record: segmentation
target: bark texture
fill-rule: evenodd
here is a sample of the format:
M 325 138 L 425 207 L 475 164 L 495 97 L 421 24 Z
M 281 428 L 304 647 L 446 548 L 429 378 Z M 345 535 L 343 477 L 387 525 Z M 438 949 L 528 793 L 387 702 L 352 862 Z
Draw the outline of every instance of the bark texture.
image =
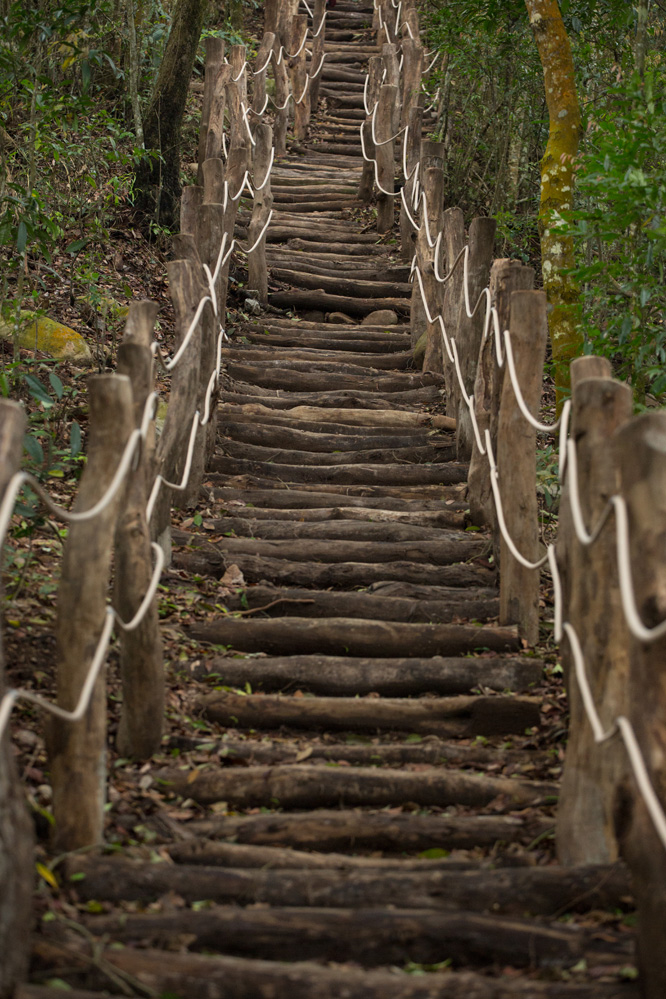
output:
M 581 135 L 581 116 L 576 91 L 574 66 L 570 45 L 557 0 L 526 0 L 526 5 L 543 68 L 546 99 L 549 115 L 549 137 L 541 164 L 541 189 L 539 227 L 541 243 L 543 284 L 550 308 L 549 329 L 554 361 L 554 375 L 559 403 L 569 384 L 569 361 L 582 352 L 582 335 L 577 328 L 578 306 L 578 288 L 572 277 L 562 272 L 574 266 L 573 238 L 561 236 L 555 222 L 557 216 L 571 208 L 574 179 L 574 163 Z
M 175 224 L 181 189 L 180 178 L 181 152 L 181 126 L 195 57 L 208 0 L 176 0 L 169 36 L 151 100 L 145 116 L 144 133 L 146 150 L 155 150 L 160 156 L 143 161 L 138 168 L 136 179 L 137 206 L 144 216 L 170 228 Z

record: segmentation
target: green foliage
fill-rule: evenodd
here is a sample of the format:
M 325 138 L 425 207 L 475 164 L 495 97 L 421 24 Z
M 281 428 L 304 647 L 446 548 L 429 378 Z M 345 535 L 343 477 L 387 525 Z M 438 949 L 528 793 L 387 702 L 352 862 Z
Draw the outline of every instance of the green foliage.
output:
M 496 255 L 514 257 L 539 268 L 539 244 L 536 225 L 540 188 L 540 163 L 549 130 L 542 71 L 523 0 L 450 0 L 445 4 L 433 3 L 426 6 L 427 44 L 441 54 L 427 86 L 439 114 L 431 137 L 446 144 L 445 164 L 447 205 L 462 207 L 468 217 L 478 214 L 492 214 L 498 221 Z M 606 104 L 609 90 L 631 62 L 636 23 L 635 6 L 622 0 L 558 0 L 572 44 L 579 96 L 583 109 L 594 115 Z M 664 16 L 654 9 L 655 23 Z
M 432 5 L 427 15 L 427 45 L 441 54 L 427 86 L 438 112 L 432 138 L 445 143 L 446 206 L 460 206 L 468 216 L 489 214 L 501 216 L 498 251 L 504 255 L 532 259 L 539 245 L 532 227 L 539 194 L 538 160 L 547 134 L 541 72 L 523 0 L 451 0 L 446 5 Z
M 28 396 L 28 429 L 24 439 L 24 448 L 27 459 L 27 467 L 41 480 L 78 477 L 85 459 L 82 454 L 82 434 L 80 424 L 71 418 L 73 408 L 78 404 L 79 392 L 75 378 L 72 383 L 65 385 L 57 374 L 45 364 L 40 364 L 36 370 L 47 375 L 48 387 L 42 379 L 15 366 L 19 377 Z M 25 499 L 18 512 L 27 517 L 36 517 L 38 507 L 35 496 L 31 496 Z
M 3 260 L 0 303 L 10 298 L 18 314 L 26 293 L 39 300 L 39 282 L 32 280 L 30 262 L 35 259 L 50 265 L 56 250 L 66 243 L 72 256 L 72 280 L 77 270 L 109 237 L 110 226 L 118 208 L 130 198 L 135 165 L 147 154 L 137 146 L 133 132 L 125 125 L 123 107 L 113 90 L 124 76 L 107 45 L 114 45 L 112 4 L 107 0 L 93 6 L 83 0 L 57 0 L 52 7 L 11 3 L 0 18 L 0 108 L 3 124 L 0 136 L 0 254 Z
M 619 376 L 632 382 L 638 401 L 643 401 L 647 390 L 659 396 L 666 392 L 666 291 L 663 284 L 666 259 L 666 179 L 662 168 L 666 155 L 666 100 L 663 95 L 666 73 L 659 67 L 648 71 L 643 85 L 635 78 L 611 91 L 605 109 L 591 122 L 587 147 L 581 161 L 578 178 L 580 199 L 569 220 L 562 220 L 562 230 L 574 233 L 580 263 L 574 274 L 582 289 L 583 317 L 586 351 L 610 357 Z

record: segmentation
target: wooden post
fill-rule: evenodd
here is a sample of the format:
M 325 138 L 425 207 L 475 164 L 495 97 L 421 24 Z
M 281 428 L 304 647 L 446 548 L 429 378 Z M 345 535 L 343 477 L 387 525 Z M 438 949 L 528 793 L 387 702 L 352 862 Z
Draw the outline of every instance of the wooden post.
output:
M 184 469 L 193 419 L 196 410 L 199 390 L 201 341 L 201 322 L 199 322 L 171 376 L 171 389 L 166 417 L 156 450 L 156 471 L 172 482 L 179 480 Z M 199 271 L 189 260 L 179 259 L 167 264 L 171 296 L 175 310 L 176 350 L 182 342 L 196 311 L 201 295 L 205 292 Z M 164 548 L 166 556 L 170 558 L 170 521 L 172 490 L 162 484 L 151 520 L 151 536 Z
M 470 307 L 473 311 L 480 294 L 488 285 L 492 260 L 496 222 L 491 218 L 477 218 L 472 221 L 469 232 L 468 287 Z M 473 390 L 484 325 L 485 303 L 481 304 L 473 318 L 468 318 L 464 297 L 460 299 L 460 317 L 456 339 L 456 345 L 465 389 L 469 395 Z M 474 431 L 468 408 L 460 391 L 457 393 L 456 438 L 458 460 L 467 460 L 471 457 L 474 441 Z
M 398 52 L 396 44 L 387 44 L 382 45 L 381 52 L 383 77 L 383 84 L 393 86 L 400 88 L 401 80 Z
M 645 627 L 653 627 L 666 617 L 666 414 L 662 411 L 636 417 L 619 430 L 615 438 L 622 494 L 626 502 L 628 515 L 632 580 L 638 613 Z M 664 927 L 666 923 L 666 850 L 657 834 L 633 775 L 621 786 L 615 812 L 622 854 L 631 868 L 638 912 L 637 951 L 642 996 L 646 999 L 661 999 L 666 993 L 666 962 L 664 958 Z M 630 667 L 627 714 L 635 733 L 651 784 L 663 809 L 666 805 L 666 638 L 646 644 L 632 637 L 630 648 Z
M 217 345 L 220 325 L 225 326 L 225 316 L 221 310 L 226 307 L 226 284 L 221 268 L 214 286 L 218 309 L 217 321 L 212 304 L 205 307 L 202 326 L 198 407 L 203 419 L 209 390 L 210 380 L 217 362 Z M 207 424 L 200 428 L 200 443 L 197 447 L 197 462 L 192 471 L 191 485 L 186 492 L 187 505 L 195 506 L 198 500 L 205 470 L 214 454 L 217 434 L 217 405 L 219 393 L 214 387 L 208 402 L 209 415 Z M 224 209 L 221 203 L 209 203 L 202 206 L 201 213 L 199 250 L 202 263 L 207 265 L 213 275 L 214 273 L 224 232 Z
M 440 231 L 442 222 L 444 179 L 442 170 L 436 167 L 432 167 L 425 171 L 423 181 L 427 210 L 428 228 L 425 224 L 425 214 L 422 212 L 422 224 L 416 239 L 416 255 L 429 311 L 435 316 L 440 313 L 443 287 L 435 278 L 434 267 L 434 249 L 427 240 L 434 242 Z M 411 319 L 411 338 L 413 347 L 424 333 L 428 334 L 425 350 L 424 367 L 428 370 L 441 371 L 441 352 L 439 356 L 439 365 L 434 365 L 433 360 L 436 355 L 432 348 L 439 345 L 440 333 L 440 326 L 438 322 L 428 323 L 419 283 L 416 276 L 413 283 Z
M 88 674 L 105 622 L 113 540 L 123 489 L 119 489 L 114 497 L 95 518 L 70 525 L 63 556 L 57 611 L 56 636 L 58 661 L 57 682 L 57 704 L 68 711 L 75 708 Z M 96 681 L 88 707 L 82 720 L 73 723 L 52 717 L 47 730 L 47 743 L 52 784 L 55 825 L 54 843 L 58 851 L 68 851 L 99 843 L 102 837 L 106 782 L 106 685 L 103 669 Z M 116 375 L 94 375 L 88 381 L 90 422 L 86 463 L 73 509 L 77 512 L 88 510 L 105 494 L 114 476 L 133 426 L 131 383 L 127 377 Z
M 20 785 L 10 741 L 9 730 L 0 735 L 0 886 L 0 986 L 0 999 L 12 999 L 17 987 L 26 980 L 31 943 L 30 937 L 32 918 L 33 870 L 34 865 L 33 850 L 34 828 L 25 806 L 24 792 Z M 0 403 L 0 498 L 4 497 L 8 484 L 19 467 L 22 454 L 26 420 L 25 411 L 19 404 L 3 399 Z M 5 692 L 4 659 L 0 644 L 0 700 Z
M 205 146 L 204 146 L 202 163 L 207 159 L 221 156 L 223 148 L 223 137 L 227 87 L 231 79 L 231 66 L 223 63 L 219 68 L 211 85 L 212 93 Z
M 492 323 L 488 330 L 488 335 L 481 345 L 474 384 L 475 413 L 482 441 L 486 430 L 490 431 L 493 453 L 497 454 L 497 427 L 504 372 L 498 365 L 494 329 Z M 510 298 L 513 291 L 534 289 L 534 270 L 515 260 L 500 259 L 493 262 L 490 277 L 491 302 L 498 312 L 500 335 L 509 327 Z M 474 441 L 468 476 L 468 491 L 467 495 L 472 523 L 477 526 L 490 525 L 496 533 L 495 508 L 490 481 L 490 473 L 487 456 L 481 453 Z
M 524 558 L 534 562 L 539 557 L 538 512 L 536 490 L 536 431 L 520 412 L 510 377 L 505 377 L 503 385 L 498 426 L 497 462 L 500 490 L 508 533 Z M 539 410 L 547 333 L 546 298 L 542 291 L 516 291 L 511 295 L 510 330 L 517 379 L 527 408 L 536 418 Z M 500 600 L 500 624 L 518 624 L 520 634 L 531 646 L 537 642 L 539 621 L 539 571 L 525 568 L 517 562 L 502 538 L 501 547 Z
M 224 183 L 226 175 L 225 163 L 220 158 L 210 158 L 205 160 L 202 166 L 203 187 L 201 200 L 197 208 L 197 223 L 200 219 L 200 209 L 202 204 L 224 204 Z M 190 232 L 181 226 L 182 233 Z
M 371 119 L 375 106 L 378 102 L 382 76 L 382 60 L 380 56 L 371 56 L 368 62 L 368 72 L 367 105 L 371 112 L 361 126 L 363 133 L 364 146 L 368 160 L 364 160 L 358 194 L 360 200 L 367 203 L 372 200 L 375 184 L 375 167 L 373 162 L 376 152 L 372 137 Z
M 243 106 L 247 109 L 248 105 L 247 86 L 247 70 L 243 69 L 246 59 L 246 49 L 244 45 L 232 45 L 230 51 L 230 73 L 227 79 L 226 88 L 226 96 L 229 114 L 230 132 L 230 148 L 246 145 L 249 140 L 248 130 L 243 114 Z
M 626 712 L 629 675 L 629 633 L 621 606 L 614 521 L 611 516 L 601 535 L 588 547 L 577 541 L 570 520 L 570 486 L 561 502 L 561 515 L 566 504 L 568 542 L 565 550 L 558 533 L 558 565 L 566 565 L 567 589 L 562 618 L 572 624 L 580 640 L 593 699 L 604 727 L 609 728 L 617 716 Z M 558 858 L 565 865 L 613 863 L 619 855 L 614 826 L 615 797 L 618 785 L 627 773 L 627 756 L 620 739 L 596 745 L 573 669 L 570 643 L 565 635 L 561 646 L 569 664 L 569 733 L 556 824 Z M 611 497 L 618 492 L 618 473 L 613 448 L 613 434 L 632 417 L 632 393 L 629 386 L 609 378 L 594 377 L 574 382 L 570 435 L 576 446 L 580 507 L 588 531 L 597 523 Z
M 273 50 L 275 43 L 275 34 L 267 31 L 264 35 L 256 57 L 256 69 L 253 77 L 252 108 L 255 113 L 254 126 L 259 121 L 266 104 L 266 81 L 269 63 L 267 61 Z
M 249 148 L 245 146 L 238 146 L 230 150 L 226 173 L 226 180 L 228 184 L 228 198 L 224 218 L 224 231 L 227 236 L 226 248 L 229 248 L 234 237 L 237 216 L 242 198 L 238 196 L 246 173 L 249 167 Z M 231 260 L 229 255 L 221 271 L 222 286 L 218 297 L 221 323 L 226 325 L 226 306 L 228 291 L 228 279 Z
M 277 33 L 278 27 L 278 0 L 264 0 L 264 32 L 270 32 Z
M 286 138 L 290 111 L 289 107 L 288 98 L 290 92 L 287 68 L 287 57 L 283 51 L 280 59 L 281 48 L 289 50 L 291 26 L 291 19 L 294 13 L 294 6 L 292 0 L 283 0 L 275 14 L 275 29 L 276 39 L 274 49 L 273 67 L 275 82 L 275 104 L 282 110 L 276 110 L 273 126 L 276 156 L 280 157 L 286 155 Z
M 254 245 L 266 223 L 272 207 L 273 199 L 271 188 L 271 180 L 268 176 L 273 138 L 273 132 L 269 124 L 262 124 L 257 128 L 253 172 L 255 195 L 252 218 L 248 230 L 248 243 L 250 248 Z M 266 258 L 266 235 L 265 233 L 248 258 L 248 278 L 249 288 L 256 289 L 259 301 L 264 305 L 268 300 L 268 270 Z
M 572 608 L 572 586 L 574 567 L 581 553 L 577 543 L 573 524 L 569 494 L 569 479 L 565 467 L 560 496 L 556 549 L 562 593 L 563 613 L 568 617 Z M 588 355 L 575 359 L 570 366 L 570 373 L 572 397 L 579 382 L 594 378 L 608 380 L 612 378 L 612 369 L 609 361 L 599 356 Z M 565 684 L 569 692 L 569 675 L 572 658 L 569 643 L 564 641 L 560 651 L 560 657 L 563 670 Z M 575 437 L 576 429 L 572 426 L 569 433 Z
M 418 12 L 415 6 L 411 4 L 407 6 L 403 3 L 402 14 L 401 34 L 403 41 L 411 37 L 416 40 L 420 39 L 420 25 Z M 411 36 L 409 30 L 407 30 L 407 24 L 411 30 Z
M 316 113 L 318 108 L 320 87 L 322 75 L 320 71 L 325 48 L 326 24 L 324 18 L 326 6 L 326 0 L 315 0 L 313 11 L 313 29 L 312 52 L 310 67 L 311 78 L 310 83 L 310 91 L 311 113 Z
M 416 106 L 409 109 L 408 128 L 404 140 L 407 144 L 406 153 L 407 176 L 404 180 L 404 189 L 405 199 L 413 216 L 413 194 L 416 181 L 421 183 L 423 178 L 415 176 L 415 170 L 420 158 L 421 138 L 422 134 L 423 110 L 422 106 Z M 407 213 L 405 206 L 401 197 L 400 220 L 401 248 L 400 253 L 402 262 L 411 262 L 414 252 L 416 233 Z
M 408 38 L 403 39 L 402 48 L 404 60 L 403 64 L 401 100 L 402 105 L 400 125 L 402 127 L 408 124 L 410 110 L 418 105 L 423 67 L 424 51 L 417 34 L 414 39 Z
M 429 167 L 436 166 L 443 170 L 446 156 L 446 145 L 442 142 L 437 142 L 430 140 L 422 140 L 420 157 L 421 163 L 421 170 L 423 174 Z
M 396 25 L 396 13 L 390 0 L 380 0 L 378 6 L 380 9 L 382 28 L 378 30 L 378 44 L 381 49 L 382 44 L 391 43 L 395 43 L 396 37 L 395 27 Z
M 197 232 L 199 209 L 202 203 L 204 192 L 204 188 L 198 185 L 186 185 L 182 190 L 180 212 L 180 228 L 181 232 L 191 234 L 196 240 L 198 237 L 198 230 Z M 221 164 L 220 159 L 215 161 Z M 202 166 L 202 177 L 204 175 Z
M 303 38 L 308 30 L 308 19 L 306 14 L 293 16 L 291 24 L 290 43 L 290 50 L 295 56 L 289 60 L 288 67 L 292 93 L 294 101 L 294 137 L 298 142 L 306 141 L 309 124 L 310 114 L 310 94 L 307 77 L 307 58 L 304 45 L 300 52 L 297 52 L 303 42 Z
M 224 230 L 224 188 L 226 172 L 220 160 L 212 159 L 204 162 L 204 203 L 201 209 L 199 245 L 201 262 L 206 263 L 214 275 Z M 213 365 L 216 361 L 217 349 L 218 325 L 225 326 L 226 295 L 227 291 L 226 274 L 221 267 L 215 286 L 218 308 L 218 324 L 214 322 L 213 308 L 206 308 L 203 317 L 202 338 L 200 398 L 203 407 Z M 203 447 L 205 468 L 212 458 L 215 449 L 217 426 L 217 402 L 219 391 L 215 389 L 210 400 L 210 415 L 208 424 L 201 430 L 206 442 Z M 194 254 L 188 249 L 182 255 L 196 266 Z M 237 154 L 233 151 L 229 154 L 232 159 Z
M 202 185 L 202 165 L 206 157 L 206 151 L 207 139 L 214 96 L 218 88 L 218 79 L 224 68 L 224 60 L 225 44 L 223 39 L 209 35 L 204 41 L 205 51 L 205 61 L 204 90 L 198 150 L 198 163 L 197 184 Z
M 377 164 L 377 176 L 379 187 L 377 202 L 377 232 L 382 233 L 390 231 L 394 221 L 394 141 L 389 141 L 394 134 L 392 130 L 394 111 L 398 94 L 397 86 L 383 85 L 380 89 L 379 103 L 377 108 L 375 133 L 378 143 L 375 152 Z
M 465 231 L 463 214 L 460 208 L 450 208 L 443 213 L 443 237 L 441 245 L 440 261 L 446 261 L 446 274 L 452 274 L 444 288 L 442 303 L 442 315 L 448 337 L 457 337 L 460 314 L 460 305 L 463 282 L 463 269 L 462 262 L 458 257 L 465 244 Z M 448 416 L 457 417 L 458 381 L 455 369 L 447 354 L 444 358 L 444 371 L 446 394 L 446 412 Z M 440 273 L 444 269 L 440 262 Z M 431 144 L 423 142 L 422 147 Z M 451 273 L 455 263 L 455 270 Z
M 198 245 L 189 235 L 181 234 L 174 237 L 173 246 L 175 258 L 189 261 L 198 283 L 197 300 L 210 295 L 210 288 L 203 269 L 204 262 L 214 271 L 223 230 L 224 212 L 221 204 L 202 205 L 199 225 L 200 237 Z M 198 424 L 193 448 L 189 475 L 185 489 L 173 493 L 172 506 L 181 509 L 194 509 L 198 502 L 205 469 L 214 452 L 216 436 L 216 406 L 217 394 L 214 389 L 211 399 L 211 412 L 207 425 Z M 198 386 L 195 406 L 203 420 L 211 374 L 216 362 L 217 328 L 212 302 L 204 306 L 200 322 L 199 371 Z M 215 287 L 218 298 L 223 291 L 223 279 L 219 275 Z
M 123 691 L 123 702 L 116 743 L 119 753 L 125 757 L 147 759 L 159 749 L 164 726 L 164 667 L 157 606 L 155 598 L 138 627 L 130 631 L 120 630 L 120 663 Z M 153 479 L 154 422 L 150 438 L 144 442 L 138 463 L 128 482 L 117 525 L 115 539 L 116 549 L 114 606 L 124 622 L 131 621 L 139 609 L 151 583 L 154 558 L 151 548 L 150 532 L 146 517 L 146 507 Z M 150 347 L 154 325 L 159 308 L 156 303 L 145 301 L 131 304 L 124 337 L 118 351 L 118 373 L 129 378 L 132 386 L 134 426 L 140 428 L 147 400 L 154 387 L 154 362 Z

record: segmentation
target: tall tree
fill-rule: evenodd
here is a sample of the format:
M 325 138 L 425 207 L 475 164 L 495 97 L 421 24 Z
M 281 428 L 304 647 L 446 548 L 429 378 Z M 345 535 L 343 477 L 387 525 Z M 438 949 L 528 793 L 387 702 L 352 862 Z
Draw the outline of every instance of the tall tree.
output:
M 172 24 L 154 90 L 144 119 L 144 139 L 146 149 L 155 151 L 158 155 L 141 163 L 137 170 L 135 189 L 137 208 L 163 226 L 172 227 L 176 221 L 178 200 L 180 196 L 181 128 L 190 81 L 208 0 L 176 0 L 173 10 Z
M 541 166 L 541 186 L 539 221 L 543 282 L 549 305 L 549 329 L 554 365 L 554 377 L 559 403 L 569 384 L 569 361 L 582 352 L 583 336 L 579 326 L 578 287 L 568 272 L 575 265 L 573 237 L 561 235 L 557 224 L 561 213 L 571 209 L 574 183 L 574 161 L 578 151 L 581 134 L 581 116 L 576 91 L 574 67 L 570 44 L 557 0 L 525 0 L 531 26 L 543 68 L 545 92 L 549 116 L 549 135 Z

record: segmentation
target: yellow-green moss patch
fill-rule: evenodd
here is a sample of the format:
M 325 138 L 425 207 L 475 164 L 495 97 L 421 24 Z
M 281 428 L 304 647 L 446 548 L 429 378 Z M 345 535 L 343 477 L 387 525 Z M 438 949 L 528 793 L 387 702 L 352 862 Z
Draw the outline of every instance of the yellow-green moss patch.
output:
M 47 316 L 36 316 L 32 311 L 22 310 L 20 314 L 20 325 L 17 335 L 17 346 L 22 349 L 41 351 L 58 360 L 68 361 L 81 366 L 91 366 L 93 362 L 92 354 L 86 341 L 79 333 Z M 0 337 L 5 340 L 13 340 L 15 333 L 14 322 L 0 321 Z

